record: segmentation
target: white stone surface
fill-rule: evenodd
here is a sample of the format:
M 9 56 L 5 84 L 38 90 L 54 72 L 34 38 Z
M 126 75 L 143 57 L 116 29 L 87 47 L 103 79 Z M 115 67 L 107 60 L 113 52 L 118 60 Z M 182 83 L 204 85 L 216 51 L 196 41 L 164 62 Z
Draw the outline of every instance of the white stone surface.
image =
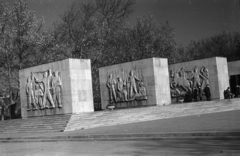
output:
M 93 100 L 91 68 L 90 60 L 80 59 L 66 59 L 64 60 L 50 63 L 23 69 L 19 71 L 20 83 L 21 108 L 23 118 L 37 116 L 49 115 L 60 114 L 79 113 L 84 112 L 94 112 Z M 62 81 L 62 108 L 46 109 L 32 111 L 34 110 L 27 111 L 27 102 L 26 87 L 27 77 L 29 77 L 31 72 L 37 72 L 49 70 L 50 68 L 53 72 L 57 70 L 60 72 L 60 76 Z
M 214 58 L 210 58 L 185 62 L 169 65 L 169 69 L 178 70 L 182 67 L 184 67 L 186 71 L 188 71 L 193 70 L 195 66 L 198 67 L 199 71 L 203 66 L 206 66 L 209 72 L 209 84 L 211 92 L 211 98 L 214 99 L 224 99 L 223 94 L 224 91 L 229 85 L 228 66 L 226 58 L 220 57 L 212 57 Z
M 109 91 L 106 84 L 107 84 L 108 76 L 111 72 L 113 74 L 113 78 L 117 81 L 116 78 L 120 75 L 122 70 L 126 71 L 124 75 L 125 79 L 126 78 L 130 75 L 128 74 L 130 70 L 136 70 L 135 75 L 136 73 L 136 76 L 143 80 L 145 88 L 146 88 L 147 96 L 147 100 L 143 100 L 139 101 L 135 100 L 132 102 L 123 102 L 117 103 L 117 107 L 125 107 L 132 106 L 136 107 L 139 106 L 162 105 L 167 105 L 171 103 L 169 87 L 168 68 L 168 64 L 167 59 L 161 58 L 148 58 L 150 59 L 146 59 L 130 62 L 114 65 L 100 68 L 99 71 L 100 83 L 101 95 L 101 99 L 102 109 L 106 109 L 106 106 L 110 103 L 109 100 Z

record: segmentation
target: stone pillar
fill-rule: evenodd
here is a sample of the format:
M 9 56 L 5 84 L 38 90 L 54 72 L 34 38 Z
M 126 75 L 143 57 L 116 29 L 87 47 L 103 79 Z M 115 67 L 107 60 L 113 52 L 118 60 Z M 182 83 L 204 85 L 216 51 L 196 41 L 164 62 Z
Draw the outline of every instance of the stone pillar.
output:
M 229 80 L 230 78 L 228 72 L 228 66 L 227 59 L 222 57 L 216 57 L 215 60 L 216 58 L 217 74 L 218 86 L 219 86 L 218 88 L 218 92 L 215 92 L 215 97 L 218 99 L 224 99 L 224 95 L 223 93 L 225 89 L 226 91 L 227 87 L 230 87 Z M 213 79 L 212 81 L 214 81 Z
M 20 85 L 21 108 L 22 118 L 48 115 L 62 114 L 66 114 L 86 112 L 94 112 L 93 99 L 92 84 L 91 67 L 90 60 L 80 59 L 66 59 L 64 60 L 50 63 L 32 67 L 23 69 L 19 71 Z
M 168 62 L 167 59 L 161 58 L 151 58 L 130 62 L 109 66 L 100 68 L 99 71 L 100 82 L 101 96 L 101 103 L 102 109 L 106 109 L 106 105 L 115 105 L 117 108 L 126 107 L 151 106 L 156 105 L 167 105 L 171 103 L 169 84 Z

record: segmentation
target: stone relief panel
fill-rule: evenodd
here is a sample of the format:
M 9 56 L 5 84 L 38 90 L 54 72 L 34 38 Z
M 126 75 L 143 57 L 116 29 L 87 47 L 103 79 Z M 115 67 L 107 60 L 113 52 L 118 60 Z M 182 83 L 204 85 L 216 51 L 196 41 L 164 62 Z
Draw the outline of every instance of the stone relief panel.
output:
M 31 74 L 27 79 L 26 89 L 27 101 L 27 109 L 28 111 L 33 110 L 31 111 L 47 109 L 51 108 L 52 109 L 58 107 L 58 108 L 62 108 L 61 97 L 62 87 L 62 83 L 61 79 L 60 72 L 56 71 L 52 72 L 52 70 L 50 69 L 46 71 L 36 72 L 31 72 Z
M 116 71 L 111 71 L 107 72 L 108 74 L 108 78 L 106 84 L 107 89 L 108 87 L 109 95 L 109 104 L 112 104 L 120 102 L 127 102 L 137 100 L 146 100 L 147 98 L 147 94 L 146 89 L 144 83 L 144 78 L 142 73 L 142 69 L 140 66 L 139 68 L 135 67 L 131 70 L 127 69 L 123 69 Z
M 208 70 L 204 65 L 199 71 L 198 67 L 196 67 L 193 69 L 188 71 L 183 68 L 183 67 L 178 70 L 174 71 L 175 70 L 170 69 L 169 73 L 170 77 L 170 81 L 171 97 L 177 97 L 186 95 L 186 94 L 194 92 L 195 90 L 199 92 L 199 93 L 203 93 L 203 91 L 205 88 L 209 83 L 209 74 Z

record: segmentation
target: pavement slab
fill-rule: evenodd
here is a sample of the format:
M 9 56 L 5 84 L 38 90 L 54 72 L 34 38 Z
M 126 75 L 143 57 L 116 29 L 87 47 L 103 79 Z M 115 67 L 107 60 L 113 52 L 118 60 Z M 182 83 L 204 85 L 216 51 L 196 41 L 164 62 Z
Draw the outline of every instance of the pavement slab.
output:
M 42 141 L 78 141 L 105 140 L 109 141 L 120 140 L 136 140 L 167 139 L 187 139 L 185 138 L 194 139 L 223 139 L 227 140 L 240 139 L 240 110 L 233 111 L 229 111 L 207 114 L 189 116 L 174 118 L 164 119 L 158 120 L 124 124 L 116 125 L 112 125 L 101 127 L 96 126 L 95 128 L 78 130 L 66 132 L 32 133 L 18 133 L 0 134 L 0 142 L 21 142 L 31 141 L 35 142 Z

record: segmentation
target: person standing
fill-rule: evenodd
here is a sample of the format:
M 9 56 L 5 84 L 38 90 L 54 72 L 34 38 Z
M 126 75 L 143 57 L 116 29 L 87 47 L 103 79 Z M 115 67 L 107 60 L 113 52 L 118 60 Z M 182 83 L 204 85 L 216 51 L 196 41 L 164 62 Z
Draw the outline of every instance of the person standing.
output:
M 240 93 L 240 85 L 239 87 L 237 84 L 236 89 L 235 97 L 238 97 Z
M 198 94 L 200 101 L 202 101 L 203 89 L 202 91 L 201 86 L 199 86 L 198 89 Z
M 211 93 L 210 89 L 209 84 L 207 84 L 204 90 L 207 101 L 210 101 L 211 99 Z
M 1 120 L 3 121 L 4 120 L 4 116 L 5 104 L 3 99 L 1 98 L 0 97 L 0 101 L 1 113 Z
M 228 87 L 225 91 L 225 95 L 226 99 L 228 99 L 232 98 L 232 94 L 230 90 L 230 87 Z
M 199 100 L 197 98 L 198 96 L 198 91 L 196 87 L 194 87 L 193 90 L 193 98 L 195 102 Z

